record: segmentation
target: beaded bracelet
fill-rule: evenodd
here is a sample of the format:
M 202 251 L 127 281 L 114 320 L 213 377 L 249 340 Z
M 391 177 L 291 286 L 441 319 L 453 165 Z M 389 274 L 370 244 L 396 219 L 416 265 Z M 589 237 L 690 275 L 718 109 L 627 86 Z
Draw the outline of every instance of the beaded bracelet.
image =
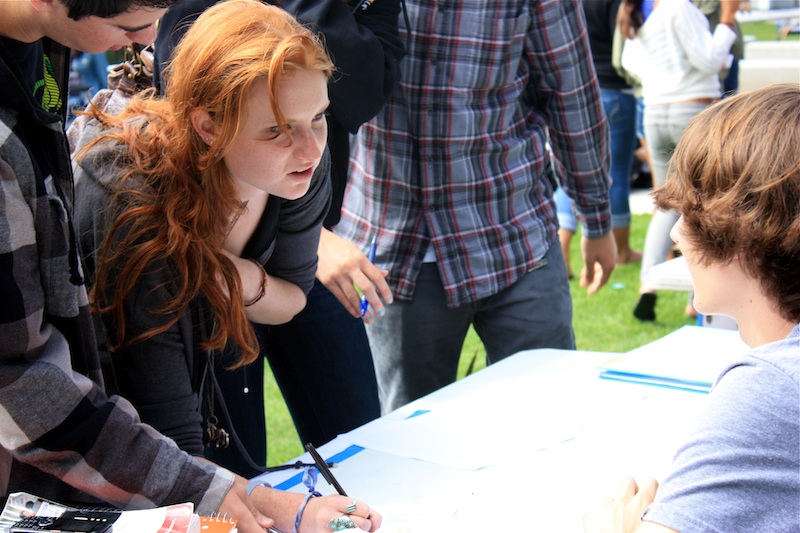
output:
M 267 273 L 263 265 L 259 262 L 251 258 L 247 258 L 247 260 L 252 262 L 260 268 L 262 272 L 262 283 L 260 293 L 252 300 L 244 304 L 245 307 L 249 307 L 255 304 L 263 298 L 266 292 L 267 287 L 268 283 L 268 278 Z

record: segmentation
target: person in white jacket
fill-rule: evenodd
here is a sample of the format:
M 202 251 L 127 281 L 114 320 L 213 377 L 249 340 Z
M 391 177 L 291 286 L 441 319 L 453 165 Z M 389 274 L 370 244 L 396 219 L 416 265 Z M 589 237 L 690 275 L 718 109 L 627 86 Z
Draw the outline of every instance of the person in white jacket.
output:
M 619 23 L 624 35 L 629 38 L 625 46 L 622 58 L 622 67 L 638 76 L 641 81 L 645 109 L 644 116 L 645 137 L 650 148 L 652 160 L 652 170 L 657 188 L 664 184 L 670 156 L 689 121 L 722 95 L 719 72 L 730 67 L 732 60 L 730 49 L 735 39 L 734 16 L 738 8 L 739 0 L 723 1 L 721 21 L 712 34 L 706 16 L 688 0 L 656 0 L 652 13 L 643 21 L 641 15 L 641 0 L 625 0 L 625 8 L 621 11 Z M 633 312 L 635 317 L 644 321 L 655 320 L 656 293 L 646 284 L 648 269 L 665 259 L 672 245 L 669 233 L 679 216 L 673 212 L 655 212 L 648 228 L 640 273 L 640 298 Z

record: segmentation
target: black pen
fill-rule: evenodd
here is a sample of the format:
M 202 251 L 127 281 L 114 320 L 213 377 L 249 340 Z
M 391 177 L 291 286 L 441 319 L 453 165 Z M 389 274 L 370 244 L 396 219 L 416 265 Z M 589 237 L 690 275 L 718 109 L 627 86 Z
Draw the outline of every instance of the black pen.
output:
M 312 443 L 307 443 L 305 447 L 312 457 L 317 467 L 327 482 L 335 488 L 340 495 L 347 496 L 344 490 L 335 478 L 329 468 L 327 464 L 319 454 Z

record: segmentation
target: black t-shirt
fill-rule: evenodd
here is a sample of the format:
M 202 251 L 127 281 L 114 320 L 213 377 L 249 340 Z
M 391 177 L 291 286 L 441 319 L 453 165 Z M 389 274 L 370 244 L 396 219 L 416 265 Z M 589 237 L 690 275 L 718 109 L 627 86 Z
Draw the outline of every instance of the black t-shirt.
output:
M 619 76 L 612 64 L 613 38 L 616 25 L 616 19 L 621 0 L 583 0 L 581 4 L 584 12 L 594 64 L 600 86 L 609 89 L 625 89 L 630 87 L 623 78 Z
M 27 87 L 31 88 L 31 93 L 35 101 L 46 111 L 61 117 L 65 117 L 69 72 L 68 61 L 64 60 L 69 57 L 69 50 L 61 45 L 47 39 L 43 39 L 34 43 L 24 43 L 11 39 L 6 38 L 3 43 L 13 56 L 19 71 L 19 77 Z

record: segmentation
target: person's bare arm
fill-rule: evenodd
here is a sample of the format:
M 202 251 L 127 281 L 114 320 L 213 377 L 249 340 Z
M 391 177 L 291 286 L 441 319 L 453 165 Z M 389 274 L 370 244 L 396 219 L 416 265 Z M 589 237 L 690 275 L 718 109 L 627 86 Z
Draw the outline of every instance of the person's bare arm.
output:
M 295 284 L 283 279 L 268 274 L 263 296 L 255 304 L 245 307 L 245 312 L 248 319 L 257 323 L 275 325 L 287 323 L 306 306 L 306 297 L 302 290 Z M 253 261 L 241 258 L 222 250 L 235 265 L 239 273 L 243 289 L 243 302 L 251 302 L 256 299 L 261 292 L 264 281 L 264 270 Z
M 734 29 L 735 23 L 735 16 L 739 9 L 740 5 L 740 0 L 725 0 L 720 2 L 720 24 L 724 24 L 728 26 L 732 29 Z

